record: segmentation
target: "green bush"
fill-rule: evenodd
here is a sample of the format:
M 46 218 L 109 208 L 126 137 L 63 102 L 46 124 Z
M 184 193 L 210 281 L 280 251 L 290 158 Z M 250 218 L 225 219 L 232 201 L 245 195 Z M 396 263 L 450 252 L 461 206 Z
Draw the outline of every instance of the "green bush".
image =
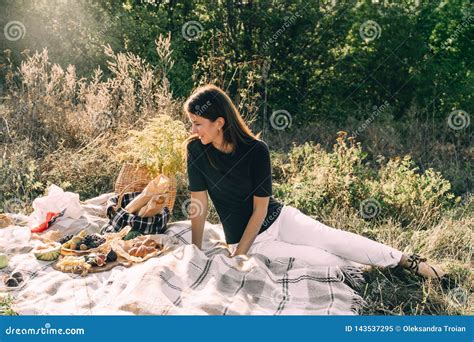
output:
M 454 195 L 450 191 L 450 184 L 441 174 L 430 169 L 420 173 L 409 156 L 391 159 L 386 164 L 381 158 L 379 168 L 364 162 L 366 155 L 359 144 L 351 138 L 347 138 L 345 132 L 340 132 L 332 152 L 326 152 L 320 146 L 309 143 L 294 147 L 286 158 L 277 155 L 273 167 L 275 171 L 275 195 L 289 205 L 297 207 L 304 212 L 316 217 L 320 217 L 335 207 L 348 208 L 356 212 L 365 219 L 394 219 L 404 226 L 410 225 L 415 228 L 424 229 L 436 223 L 447 209 L 452 208 L 455 203 Z
M 40 181 L 39 162 L 31 157 L 31 146 L 27 142 L 23 142 L 16 145 L 4 145 L 0 151 L 2 155 L 0 159 L 0 213 L 5 212 L 16 213 L 20 212 L 26 214 L 31 208 L 31 201 L 44 190 L 44 183 Z
M 383 211 L 387 211 L 383 216 L 392 216 L 397 218 L 405 225 L 412 224 L 416 227 L 425 227 L 436 223 L 442 216 L 446 209 L 452 208 L 455 202 L 454 195 L 450 192 L 451 186 L 450 182 L 444 179 L 440 173 L 430 169 L 420 173 L 419 168 L 415 166 L 410 156 L 406 156 L 403 158 L 395 158 L 382 165 L 379 171 L 377 179 L 371 182 L 371 188 L 372 197 L 379 201 Z

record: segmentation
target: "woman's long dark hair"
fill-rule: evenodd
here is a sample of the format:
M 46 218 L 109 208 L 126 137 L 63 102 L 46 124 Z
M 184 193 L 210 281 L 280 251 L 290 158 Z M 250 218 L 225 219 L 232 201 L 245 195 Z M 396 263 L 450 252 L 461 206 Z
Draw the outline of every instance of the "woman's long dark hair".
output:
M 201 87 L 197 88 L 187 100 L 183 107 L 185 114 L 192 114 L 200 116 L 214 122 L 220 117 L 225 118 L 225 123 L 223 127 L 224 141 L 224 145 L 232 144 L 234 147 L 234 154 L 240 144 L 247 144 L 251 141 L 259 139 L 260 134 L 254 135 L 241 116 L 238 110 L 229 97 L 223 90 L 213 84 L 208 84 Z M 184 149 L 192 141 L 198 139 L 198 135 L 194 134 L 185 140 L 184 145 Z M 212 166 L 216 167 L 208 154 L 206 148 L 206 154 Z

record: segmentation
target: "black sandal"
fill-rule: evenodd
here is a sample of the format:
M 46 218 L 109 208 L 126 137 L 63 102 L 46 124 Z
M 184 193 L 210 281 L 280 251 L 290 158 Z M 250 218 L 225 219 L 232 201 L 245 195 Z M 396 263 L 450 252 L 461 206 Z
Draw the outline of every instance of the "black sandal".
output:
M 430 265 L 429 265 L 435 274 L 436 274 L 437 278 L 430 278 L 435 280 L 440 281 L 441 286 L 445 289 L 449 290 L 458 287 L 459 285 L 457 280 L 447 273 L 440 277 L 437 271 Z M 413 254 L 408 257 L 408 262 L 411 264 L 408 266 L 408 270 L 419 276 L 424 277 L 418 273 L 419 266 L 420 262 L 424 262 L 428 260 L 416 254 Z M 404 268 L 400 265 L 396 266 L 402 269 Z
M 411 264 L 408 265 L 408 269 L 413 273 L 419 276 L 425 277 L 424 276 L 418 273 L 419 267 L 420 262 L 426 262 L 428 258 L 424 258 L 416 254 L 412 254 L 408 257 L 407 261 Z M 444 277 L 440 277 L 438 273 L 435 268 L 430 265 L 428 265 L 433 271 L 436 275 L 436 280 L 440 280 Z

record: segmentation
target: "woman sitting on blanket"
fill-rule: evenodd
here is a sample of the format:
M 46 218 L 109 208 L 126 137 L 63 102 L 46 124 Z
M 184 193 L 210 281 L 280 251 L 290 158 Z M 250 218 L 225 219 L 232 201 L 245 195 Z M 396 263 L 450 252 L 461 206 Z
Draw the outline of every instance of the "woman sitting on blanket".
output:
M 271 259 L 279 257 L 294 257 L 313 265 L 339 266 L 350 265 L 363 267 L 369 265 L 384 267 L 402 266 L 423 277 L 440 279 L 445 273 L 438 267 L 429 265 L 426 260 L 417 255 L 406 255 L 394 248 L 350 232 L 330 227 L 304 214 L 296 208 L 282 204 L 272 197 L 271 161 L 267 144 L 254 135 L 244 121 L 233 103 L 223 90 L 213 85 L 206 85 L 196 90 L 185 103 L 184 110 L 192 123 L 192 136 L 186 140 L 188 177 L 191 196 L 191 207 L 195 210 L 191 213 L 192 231 L 192 243 L 201 248 L 204 227 L 208 209 L 208 193 L 216 209 L 223 227 L 226 240 L 231 250 L 230 256 L 260 253 Z

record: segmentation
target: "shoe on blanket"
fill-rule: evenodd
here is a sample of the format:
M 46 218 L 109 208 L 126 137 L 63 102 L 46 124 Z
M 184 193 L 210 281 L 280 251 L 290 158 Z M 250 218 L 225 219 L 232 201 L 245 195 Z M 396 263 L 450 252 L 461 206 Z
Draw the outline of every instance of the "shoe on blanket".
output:
M 422 277 L 426 279 L 443 280 L 448 275 L 438 266 L 433 266 L 427 263 L 427 259 L 420 256 L 416 254 L 411 254 L 406 261 L 405 267 L 413 273 Z

